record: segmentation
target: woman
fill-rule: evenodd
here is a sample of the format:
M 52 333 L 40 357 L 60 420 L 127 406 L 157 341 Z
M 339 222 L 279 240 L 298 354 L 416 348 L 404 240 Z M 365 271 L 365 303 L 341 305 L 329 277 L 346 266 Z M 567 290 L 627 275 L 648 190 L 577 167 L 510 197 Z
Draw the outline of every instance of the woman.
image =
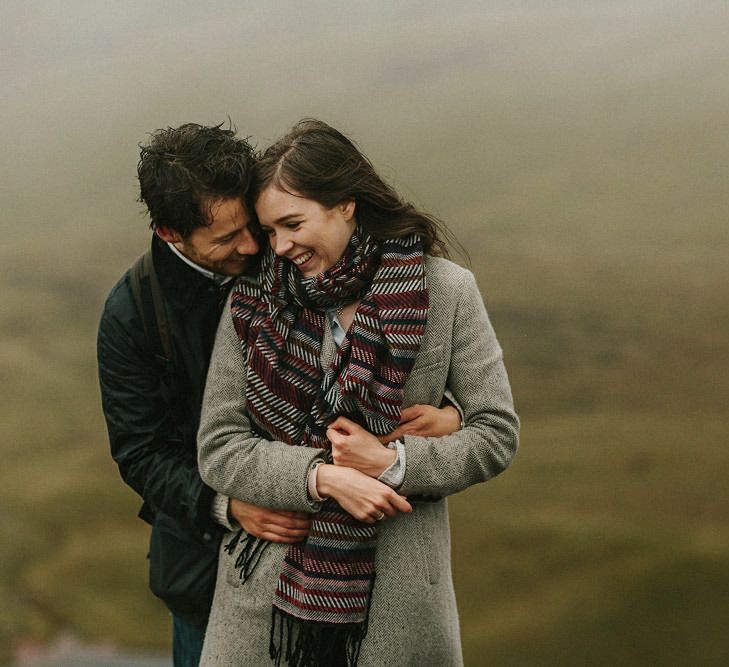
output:
M 203 653 L 203 664 L 216 665 L 383 665 L 462 665 L 457 612 L 452 583 L 446 496 L 497 475 L 507 467 L 516 451 L 518 426 L 501 352 L 471 273 L 442 258 L 443 232 L 437 221 L 403 202 L 348 139 L 321 121 L 305 120 L 265 152 L 257 168 L 255 208 L 263 230 L 268 234 L 272 251 L 263 257 L 259 281 L 239 280 L 231 296 L 231 317 L 221 321 L 207 383 L 200 434 L 200 469 L 205 481 L 220 492 L 261 506 L 314 513 L 309 538 L 289 547 L 238 535 L 221 553 L 217 587 Z M 449 389 L 463 412 L 463 428 L 450 435 L 428 438 L 397 427 L 419 404 L 437 406 Z

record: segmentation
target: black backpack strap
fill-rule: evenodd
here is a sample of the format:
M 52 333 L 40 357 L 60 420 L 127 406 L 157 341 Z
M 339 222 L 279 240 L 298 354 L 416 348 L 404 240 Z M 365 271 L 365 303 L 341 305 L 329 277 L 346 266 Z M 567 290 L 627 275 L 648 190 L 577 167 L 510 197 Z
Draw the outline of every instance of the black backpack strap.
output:
M 151 249 L 138 258 L 130 270 L 130 284 L 134 300 L 144 328 L 147 339 L 156 362 L 169 371 L 174 361 L 170 330 L 165 304 L 158 278 L 154 267 Z
M 160 373 L 162 394 L 165 401 L 170 408 L 170 414 L 173 424 L 184 423 L 184 411 L 187 404 L 185 400 L 187 382 L 181 368 L 177 362 L 172 344 L 171 331 L 163 295 L 153 263 L 152 252 L 150 249 L 136 261 L 131 268 L 129 276 L 132 295 L 143 325 L 148 344 L 151 359 L 156 365 Z M 177 438 L 171 435 L 170 440 Z M 174 425 L 172 431 L 177 431 Z

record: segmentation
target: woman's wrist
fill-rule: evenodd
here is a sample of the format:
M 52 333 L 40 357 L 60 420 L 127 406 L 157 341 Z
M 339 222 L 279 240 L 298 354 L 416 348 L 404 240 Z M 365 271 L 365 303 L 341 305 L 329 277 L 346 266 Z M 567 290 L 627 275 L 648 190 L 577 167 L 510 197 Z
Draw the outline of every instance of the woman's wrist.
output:
M 316 468 L 316 477 L 315 481 L 316 487 L 316 492 L 319 497 L 325 498 L 332 497 L 336 487 L 337 466 L 331 464 L 323 463 Z
M 370 476 L 377 478 L 379 477 L 394 464 L 397 458 L 397 450 L 382 446 L 380 451 L 377 452 L 377 465 L 369 472 Z

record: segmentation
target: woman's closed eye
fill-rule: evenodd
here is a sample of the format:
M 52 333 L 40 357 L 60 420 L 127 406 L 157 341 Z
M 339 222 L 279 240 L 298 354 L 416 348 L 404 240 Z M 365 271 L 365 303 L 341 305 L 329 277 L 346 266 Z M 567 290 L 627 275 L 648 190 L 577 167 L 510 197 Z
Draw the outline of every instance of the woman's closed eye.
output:
M 303 221 L 291 221 L 280 224 L 282 225 L 279 226 L 288 231 L 295 231 L 299 229 Z M 276 234 L 276 229 L 272 227 L 260 226 L 263 233 L 270 237 L 275 236 Z

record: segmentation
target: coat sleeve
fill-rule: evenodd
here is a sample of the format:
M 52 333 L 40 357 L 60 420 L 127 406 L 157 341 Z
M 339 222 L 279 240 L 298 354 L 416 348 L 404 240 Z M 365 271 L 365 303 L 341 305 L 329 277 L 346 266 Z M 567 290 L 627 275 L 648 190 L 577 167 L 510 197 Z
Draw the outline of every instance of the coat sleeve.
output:
M 448 436 L 435 438 L 406 435 L 404 441 L 407 462 L 405 476 L 399 493 L 435 499 L 460 491 L 476 483 L 490 479 L 508 467 L 517 450 L 519 421 L 514 410 L 510 386 L 502 358 L 502 351 L 490 322 L 473 276 L 469 271 L 458 270 L 459 284 L 449 285 L 448 293 L 459 295 L 452 322 L 451 356 L 448 369 L 447 384 L 462 411 L 464 424 L 462 429 Z
M 202 530 L 212 528 L 211 508 L 214 492 L 202 482 L 198 470 L 194 443 L 184 443 L 171 438 L 170 410 L 163 397 L 159 372 L 145 351 L 142 328 L 129 292 L 122 281 L 112 292 L 106 303 L 99 327 L 97 342 L 97 355 L 102 405 L 107 425 L 112 455 L 125 482 L 143 498 L 148 507 L 189 523 Z
M 259 506 L 277 509 L 314 512 L 320 506 L 309 499 L 307 488 L 308 471 L 314 462 L 322 459 L 322 450 L 308 447 L 292 446 L 281 442 L 265 440 L 254 435 L 245 410 L 246 394 L 246 372 L 244 355 L 230 315 L 230 296 L 220 322 L 208 373 L 198 436 L 198 456 L 200 472 L 205 482 L 219 492 Z

